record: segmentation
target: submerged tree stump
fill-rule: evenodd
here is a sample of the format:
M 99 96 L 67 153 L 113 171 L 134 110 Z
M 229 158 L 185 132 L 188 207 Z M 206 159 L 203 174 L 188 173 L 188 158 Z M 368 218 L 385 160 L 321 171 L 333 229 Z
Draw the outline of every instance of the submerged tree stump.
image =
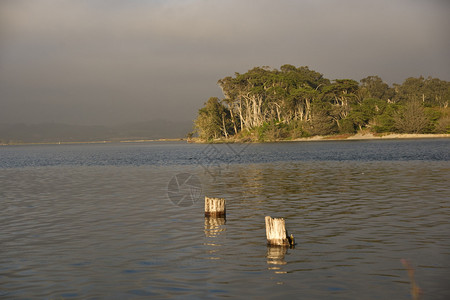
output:
M 225 199 L 223 198 L 214 198 L 206 197 L 205 195 L 205 216 L 208 217 L 220 217 L 224 218 L 226 216 L 226 212 Z
M 288 236 L 287 232 L 285 228 L 285 222 L 284 218 L 272 218 L 269 216 L 265 216 L 266 232 L 267 242 L 269 245 L 284 246 L 294 246 L 295 243 L 293 235 Z

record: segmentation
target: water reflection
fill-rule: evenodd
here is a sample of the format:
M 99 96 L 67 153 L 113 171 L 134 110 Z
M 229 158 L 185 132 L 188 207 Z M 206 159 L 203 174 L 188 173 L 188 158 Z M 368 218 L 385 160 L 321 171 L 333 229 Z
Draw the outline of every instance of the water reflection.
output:
M 285 256 L 287 252 L 288 247 L 276 246 L 269 246 L 271 245 L 267 246 L 267 256 L 266 254 L 267 259 L 267 263 L 270 265 L 283 265 L 287 264 L 285 260 Z
M 226 227 L 224 226 L 226 223 L 226 218 L 206 217 L 205 218 L 205 223 L 204 228 L 205 236 L 209 238 L 214 238 L 226 231 Z
M 225 223 L 226 225 L 226 218 L 222 217 L 216 218 L 218 217 L 205 217 L 204 230 L 206 238 L 207 238 L 204 244 L 207 250 L 207 254 L 206 259 L 217 260 L 222 259 L 219 255 L 219 250 L 222 245 L 220 241 L 219 236 L 223 234 L 226 230 Z
M 268 245 L 267 248 L 267 252 L 266 259 L 267 257 L 268 270 L 273 272 L 275 274 L 284 274 L 288 273 L 285 271 L 283 266 L 287 264 L 285 260 L 285 255 L 287 254 L 288 248 L 289 247 L 278 246 L 274 246 Z M 284 284 L 284 281 L 280 281 L 276 283 L 279 284 Z

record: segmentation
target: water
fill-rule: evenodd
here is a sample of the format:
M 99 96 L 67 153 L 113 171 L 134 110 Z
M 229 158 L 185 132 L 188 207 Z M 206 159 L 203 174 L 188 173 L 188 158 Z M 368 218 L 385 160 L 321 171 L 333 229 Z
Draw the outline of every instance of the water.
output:
M 0 299 L 112 299 L 249 297 L 274 299 L 287 296 L 308 299 L 411 299 L 409 278 L 400 260 L 408 259 L 415 268 L 415 280 L 423 291 L 422 299 L 447 299 L 450 294 L 447 285 L 450 273 L 450 156 L 450 139 L 430 140 L 323 142 L 237 145 L 199 145 L 180 143 L 161 143 L 17 146 L 0 147 Z M 264 220 L 265 215 L 285 217 L 288 230 L 296 236 L 297 246 L 292 249 L 266 247 Z M 174 191 L 196 201 L 191 206 L 177 206 L 171 201 L 172 179 L 183 172 L 199 179 L 201 189 L 181 189 Z M 204 219 L 202 196 L 206 195 L 227 198 L 227 219 Z

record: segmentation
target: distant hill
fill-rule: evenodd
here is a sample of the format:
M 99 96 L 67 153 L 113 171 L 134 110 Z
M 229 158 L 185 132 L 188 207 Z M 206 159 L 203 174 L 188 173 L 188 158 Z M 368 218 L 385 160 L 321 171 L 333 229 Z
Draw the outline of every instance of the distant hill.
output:
M 188 132 L 192 131 L 192 121 L 184 121 L 151 120 L 153 121 L 128 123 L 114 126 L 89 125 L 72 125 L 61 123 L 20 124 L 0 124 L 0 142 L 5 144 L 12 143 L 65 142 L 100 141 L 126 140 L 173 138 L 184 138 Z

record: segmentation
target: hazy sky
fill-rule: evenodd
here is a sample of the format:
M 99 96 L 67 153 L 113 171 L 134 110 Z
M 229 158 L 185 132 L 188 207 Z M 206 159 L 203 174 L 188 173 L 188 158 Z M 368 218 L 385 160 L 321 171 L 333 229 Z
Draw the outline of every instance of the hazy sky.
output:
M 197 111 L 210 96 L 222 96 L 216 80 L 238 72 L 243 73 L 255 66 L 269 66 L 277 68 L 284 64 L 307 66 L 331 79 L 348 78 L 359 80 L 370 75 L 378 75 L 389 83 L 400 83 L 410 76 L 431 76 L 450 81 L 450 1 L 442 0 L 179 0 L 0 0 L 0 123 L 11 122 L 33 123 L 50 121 L 74 124 L 108 124 L 156 119 L 189 120 L 195 118 Z

